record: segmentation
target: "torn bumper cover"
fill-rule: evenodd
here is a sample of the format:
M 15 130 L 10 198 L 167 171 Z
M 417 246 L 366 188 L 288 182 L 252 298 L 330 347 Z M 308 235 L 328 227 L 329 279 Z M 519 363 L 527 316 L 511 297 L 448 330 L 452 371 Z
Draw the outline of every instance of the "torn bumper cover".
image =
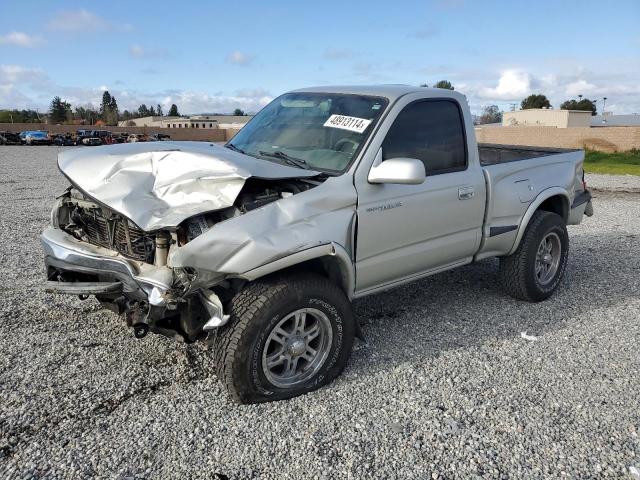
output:
M 95 295 L 97 290 L 104 290 L 98 293 L 108 294 L 121 293 L 130 298 L 148 302 L 151 305 L 161 307 L 167 304 L 166 294 L 171 290 L 173 283 L 173 270 L 167 266 L 159 267 L 126 259 L 116 252 L 80 241 L 59 229 L 48 226 L 40 236 L 45 255 L 45 263 L 49 280 L 52 272 L 60 272 L 63 278 L 65 273 L 91 277 L 95 277 L 96 281 L 47 282 L 46 289 L 54 293 L 63 293 L 81 295 Z M 119 282 L 121 287 L 113 285 Z M 112 285 L 109 292 L 108 285 Z

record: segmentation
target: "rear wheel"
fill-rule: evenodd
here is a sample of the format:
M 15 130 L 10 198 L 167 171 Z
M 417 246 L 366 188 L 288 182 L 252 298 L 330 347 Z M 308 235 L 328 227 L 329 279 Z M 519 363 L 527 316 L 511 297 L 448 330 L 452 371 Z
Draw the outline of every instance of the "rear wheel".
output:
M 510 295 L 515 298 L 532 302 L 536 302 L 544 300 L 552 295 L 560 283 L 564 274 L 568 260 L 569 240 L 564 220 L 557 214 L 545 211 L 537 211 L 533 215 L 517 250 L 512 255 L 500 258 L 499 279 L 503 289 Z
M 217 333 L 214 344 L 218 376 L 234 399 L 241 403 L 254 403 L 291 398 L 314 390 L 330 382 L 339 375 L 347 363 L 353 341 L 355 327 L 348 299 L 340 289 L 323 277 L 316 275 L 295 275 L 256 281 L 235 296 L 232 302 L 230 322 Z

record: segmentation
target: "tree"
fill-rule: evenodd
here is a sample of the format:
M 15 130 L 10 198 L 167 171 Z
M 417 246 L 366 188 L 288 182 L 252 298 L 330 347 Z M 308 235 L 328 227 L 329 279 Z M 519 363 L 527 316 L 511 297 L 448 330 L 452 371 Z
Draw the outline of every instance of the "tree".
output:
M 148 111 L 150 117 L 151 116 L 156 116 L 156 112 L 153 106 L 151 106 Z
M 497 123 L 502 122 L 502 113 L 499 109 L 497 105 L 490 105 L 485 107 L 482 114 L 479 119 L 479 124 L 486 124 Z
M 596 115 L 597 110 L 595 102 L 594 102 L 587 98 L 583 98 L 578 101 L 574 100 L 575 99 L 565 101 L 561 104 L 560 108 L 564 110 L 570 110 L 591 111 L 592 115 Z
M 53 123 L 62 123 L 68 120 L 68 114 L 71 109 L 69 103 L 65 102 L 58 96 L 53 98 L 53 99 L 50 105 L 49 114 L 50 118 Z
M 446 80 L 439 80 L 434 86 L 434 88 L 446 89 L 450 90 L 454 90 L 454 87 L 450 81 Z
M 145 117 L 150 115 L 150 114 L 149 110 L 145 104 L 143 104 L 139 106 L 138 111 L 138 116 L 141 117 Z
M 551 104 L 545 95 L 541 94 L 532 94 L 525 98 L 521 103 L 521 109 L 532 109 L 547 108 L 551 108 Z
M 169 116 L 176 116 L 174 117 L 180 116 L 176 104 L 172 104 L 169 110 L 168 115 Z
M 236 116 L 244 116 L 245 114 L 245 113 L 242 109 L 238 108 L 237 107 L 234 111 L 233 115 Z
M 163 112 L 162 108 L 160 104 L 157 104 L 156 112 L 158 116 L 163 116 Z
M 104 91 L 100 108 L 100 114 L 101 118 L 106 125 L 116 125 L 118 120 L 118 108 L 116 99 L 110 95 L 109 91 Z
M 428 88 L 428 84 L 424 83 L 422 84 L 419 85 L 419 86 L 424 88 Z

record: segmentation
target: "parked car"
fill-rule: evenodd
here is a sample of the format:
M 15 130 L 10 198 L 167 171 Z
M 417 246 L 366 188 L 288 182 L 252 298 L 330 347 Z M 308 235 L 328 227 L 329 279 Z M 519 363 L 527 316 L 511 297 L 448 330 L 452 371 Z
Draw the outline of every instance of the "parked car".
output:
M 569 237 L 566 226 L 581 223 L 584 214 L 592 216 L 591 196 L 584 181 L 583 150 L 477 145 L 472 118 L 464 96 L 456 91 L 398 86 L 308 88 L 281 95 L 260 111 L 225 147 L 208 143 L 176 142 L 105 147 L 88 152 L 66 150 L 58 155 L 58 166 L 72 186 L 53 204 L 52 223 L 42 234 L 49 292 L 95 296 L 105 306 L 124 315 L 139 339 L 150 331 L 191 341 L 210 339 L 219 378 L 236 401 L 247 403 L 284 399 L 309 392 L 333 380 L 345 367 L 358 328 L 350 300 L 381 292 L 401 284 L 490 257 L 499 257 L 498 283 L 513 298 L 533 302 L 545 300 L 558 289 L 568 264 Z
M 21 133 L 21 137 L 26 145 L 51 145 L 51 139 L 48 131 L 40 130 L 35 131 L 27 131 Z
M 112 136 L 113 143 L 126 143 L 127 139 L 129 135 L 128 133 L 120 132 L 122 133 L 117 133 Z
M 109 144 L 113 143 L 112 135 L 110 131 L 102 130 L 78 130 L 76 136 L 76 140 L 79 145 L 92 146 L 99 146 L 105 144 Z
M 149 141 L 170 141 L 171 139 L 170 135 L 161 133 L 155 133 L 149 137 Z
M 66 134 L 57 134 L 52 137 L 51 144 L 58 146 L 73 146 L 77 144 L 76 140 L 72 136 L 72 135 L 68 133 Z
M 15 133 L 6 131 L 2 131 L 0 134 L 0 145 L 19 145 L 22 143 L 21 139 L 19 135 Z
M 130 143 L 144 142 L 148 140 L 146 138 L 144 135 L 140 134 L 130 134 L 127 139 L 127 142 Z

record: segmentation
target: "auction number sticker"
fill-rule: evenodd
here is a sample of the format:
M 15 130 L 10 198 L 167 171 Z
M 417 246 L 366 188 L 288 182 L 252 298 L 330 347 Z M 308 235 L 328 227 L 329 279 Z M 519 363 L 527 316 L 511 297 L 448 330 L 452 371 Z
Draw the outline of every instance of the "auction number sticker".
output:
M 355 117 L 340 115 L 332 114 L 327 120 L 324 124 L 325 127 L 335 128 L 347 130 L 359 133 L 363 133 L 366 128 L 368 127 L 372 120 Z

